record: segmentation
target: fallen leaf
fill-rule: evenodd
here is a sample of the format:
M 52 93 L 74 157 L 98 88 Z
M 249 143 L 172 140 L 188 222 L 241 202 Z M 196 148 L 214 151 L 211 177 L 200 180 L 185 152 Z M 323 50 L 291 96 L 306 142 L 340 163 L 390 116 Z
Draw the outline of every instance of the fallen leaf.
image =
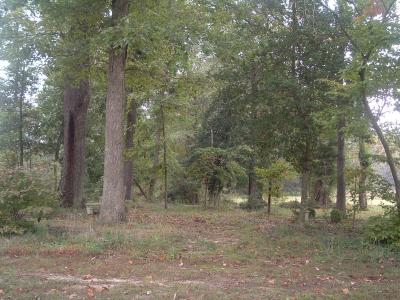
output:
M 87 274 L 83 276 L 82 279 L 85 280 L 89 280 L 93 278 L 93 276 L 89 274 Z
M 275 284 L 275 279 L 272 279 L 268 280 L 268 283 L 271 284 Z
M 94 298 L 95 294 L 95 292 L 94 288 L 93 288 L 89 286 L 87 286 L 87 296 L 90 298 Z
M 348 288 L 344 288 L 343 290 L 342 288 L 342 292 L 346 295 L 350 294 L 349 293 L 349 289 Z
M 129 264 L 132 265 L 133 263 L 133 261 L 131 260 L 129 260 Z

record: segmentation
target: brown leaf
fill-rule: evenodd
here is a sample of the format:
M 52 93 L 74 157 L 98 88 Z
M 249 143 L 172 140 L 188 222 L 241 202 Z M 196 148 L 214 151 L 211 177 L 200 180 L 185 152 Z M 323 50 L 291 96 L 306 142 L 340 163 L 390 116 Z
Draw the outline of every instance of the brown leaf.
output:
M 87 286 L 87 296 L 90 298 L 94 298 L 95 294 L 95 292 L 94 288 L 93 288 L 89 286 Z

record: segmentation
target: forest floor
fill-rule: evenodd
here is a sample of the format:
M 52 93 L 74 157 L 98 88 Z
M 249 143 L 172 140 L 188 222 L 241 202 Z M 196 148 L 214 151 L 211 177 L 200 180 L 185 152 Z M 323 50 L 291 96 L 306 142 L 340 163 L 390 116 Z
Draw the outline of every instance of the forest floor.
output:
M 359 220 L 353 229 L 350 221 L 339 225 L 329 224 L 324 217 L 328 212 L 318 211 L 319 218 L 304 225 L 291 222 L 291 210 L 273 207 L 273 214 L 268 217 L 265 211 L 250 212 L 230 207 L 218 210 L 204 210 L 199 207 L 179 205 L 172 205 L 167 212 L 155 204 L 140 203 L 129 208 L 128 221 L 124 224 L 113 226 L 104 226 L 80 213 L 61 212 L 54 219 L 42 221 L 36 233 L 10 238 L 0 238 L 0 299 L 235 299 L 399 299 L 400 289 L 400 255 L 380 246 L 369 245 L 363 241 L 360 227 L 363 221 Z

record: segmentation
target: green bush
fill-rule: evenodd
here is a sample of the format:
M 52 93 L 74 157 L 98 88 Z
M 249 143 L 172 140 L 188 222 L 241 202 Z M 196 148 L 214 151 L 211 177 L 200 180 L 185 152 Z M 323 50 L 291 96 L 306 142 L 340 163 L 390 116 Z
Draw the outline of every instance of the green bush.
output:
M 340 223 L 342 220 L 342 214 L 339 210 L 335 209 L 334 209 L 332 210 L 331 211 L 330 216 L 331 222 L 337 224 L 335 223 Z
M 366 233 L 367 238 L 370 242 L 384 244 L 394 244 L 400 247 L 400 219 L 395 217 L 390 217 L 378 216 L 369 218 L 365 233 Z
M 308 215 L 310 219 L 314 219 L 316 216 L 316 210 L 312 208 L 308 208 Z
M 20 234 L 33 229 L 34 220 L 40 220 L 40 218 L 47 216 L 58 203 L 55 195 L 43 180 L 42 174 L 37 170 L 9 169 L 5 169 L 1 168 L 0 187 L 0 234 Z

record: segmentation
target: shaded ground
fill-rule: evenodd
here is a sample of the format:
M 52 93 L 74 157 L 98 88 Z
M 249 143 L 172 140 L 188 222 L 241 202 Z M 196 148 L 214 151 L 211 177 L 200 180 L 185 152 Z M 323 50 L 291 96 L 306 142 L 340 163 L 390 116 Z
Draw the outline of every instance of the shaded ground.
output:
M 97 224 L 94 220 L 75 213 L 66 212 L 38 227 L 36 234 L 0 239 L 0 299 L 253 299 L 374 299 L 378 298 L 397 299 L 400 291 L 400 255 L 379 246 L 372 246 L 364 242 L 357 226 L 353 230 L 350 224 L 330 225 L 323 217 L 304 226 L 290 222 L 290 210 L 274 208 L 275 215 L 268 217 L 264 211 L 248 212 L 231 208 L 204 211 L 200 208 L 184 206 L 172 206 L 167 212 L 154 205 L 142 204 L 130 208 L 127 224 L 109 227 Z M 328 212 L 317 212 L 322 215 Z

